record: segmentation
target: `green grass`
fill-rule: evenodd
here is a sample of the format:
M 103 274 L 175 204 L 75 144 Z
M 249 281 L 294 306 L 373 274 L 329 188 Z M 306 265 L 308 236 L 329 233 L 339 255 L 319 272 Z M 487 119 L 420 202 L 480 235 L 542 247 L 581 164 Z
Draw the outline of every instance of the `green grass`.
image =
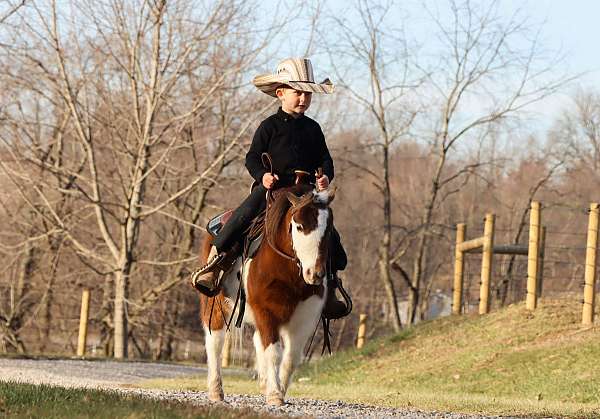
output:
M 349 350 L 304 366 L 297 372 L 290 392 L 290 396 L 342 400 L 395 407 L 409 407 L 427 410 L 533 416 L 600 417 L 600 342 L 600 327 L 583 329 L 580 325 L 580 305 L 574 302 L 542 300 L 536 312 L 528 312 L 522 304 L 510 306 L 486 315 L 452 316 L 423 323 L 392 336 L 370 342 L 361 351 Z M 145 384 L 150 387 L 205 389 L 204 376 L 190 379 L 153 381 Z M 244 377 L 224 377 L 225 393 L 258 393 L 257 384 Z
M 160 419 L 165 418 L 258 418 L 263 416 L 249 410 L 231 409 L 219 406 L 197 407 L 186 404 L 174 402 L 163 402 L 151 400 L 135 396 L 124 396 L 115 392 L 77 389 L 69 389 L 45 385 L 20 384 L 0 381 L 0 417 L 21 418 L 152 418 Z

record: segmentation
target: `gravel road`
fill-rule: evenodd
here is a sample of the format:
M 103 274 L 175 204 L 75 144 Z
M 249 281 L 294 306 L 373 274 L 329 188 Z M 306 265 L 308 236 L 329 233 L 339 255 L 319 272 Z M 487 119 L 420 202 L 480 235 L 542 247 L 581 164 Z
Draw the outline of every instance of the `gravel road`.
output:
M 6 359 L 0 358 L 0 380 L 6 380 L 38 384 L 42 383 L 68 387 L 80 387 L 110 389 L 129 394 L 135 394 L 158 399 L 183 401 L 198 405 L 210 404 L 204 392 L 137 389 L 129 387 L 143 380 L 155 378 L 170 378 L 206 374 L 206 368 L 171 364 L 139 362 L 91 361 L 81 360 L 52 360 Z M 266 412 L 280 416 L 330 418 L 385 418 L 389 417 L 408 418 L 435 418 L 454 419 L 491 418 L 491 416 L 480 416 L 451 413 L 411 411 L 333 401 L 287 398 L 286 405 L 279 407 L 270 407 L 265 405 L 264 398 L 259 396 L 233 395 L 226 394 L 224 403 L 232 407 L 251 408 L 261 412 Z

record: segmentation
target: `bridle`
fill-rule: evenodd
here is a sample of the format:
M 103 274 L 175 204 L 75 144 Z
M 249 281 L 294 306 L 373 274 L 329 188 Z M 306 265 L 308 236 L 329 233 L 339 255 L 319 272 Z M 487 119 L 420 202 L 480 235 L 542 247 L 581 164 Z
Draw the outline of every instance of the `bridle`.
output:
M 266 235 L 268 244 L 276 254 L 286 259 L 294 262 L 300 269 L 301 263 L 294 250 L 294 254 L 291 255 L 278 248 L 271 240 L 271 236 Z M 264 167 L 268 170 L 271 175 L 273 175 L 273 170 L 272 159 L 268 153 L 261 153 L 261 159 Z M 296 171 L 296 184 L 305 182 L 310 174 L 304 171 Z M 272 190 L 268 189 L 266 195 L 267 204 L 266 211 L 270 210 L 268 203 L 274 201 Z M 323 176 L 322 168 L 319 168 L 316 173 L 317 177 Z M 292 208 L 292 216 L 295 211 Z M 291 232 L 291 223 L 289 228 Z
M 300 261 L 295 252 L 295 250 L 293 255 L 290 255 L 281 250 L 273 243 L 272 243 L 271 239 L 269 235 L 267 235 L 267 242 L 268 244 L 272 249 L 276 253 L 280 256 L 286 259 L 290 260 L 294 262 L 299 266 L 301 265 Z

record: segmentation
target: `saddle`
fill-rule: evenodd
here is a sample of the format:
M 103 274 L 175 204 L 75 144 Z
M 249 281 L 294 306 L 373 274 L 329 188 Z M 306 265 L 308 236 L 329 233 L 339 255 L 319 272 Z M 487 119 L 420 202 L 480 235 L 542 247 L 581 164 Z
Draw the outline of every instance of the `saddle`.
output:
M 229 221 L 233 213 L 233 209 L 228 209 L 217 215 L 209 220 L 206 226 L 206 230 L 212 237 L 216 237 L 225 224 Z M 242 239 L 249 233 L 255 233 L 248 235 L 251 241 L 259 237 L 264 223 L 265 211 L 262 211 L 253 221 L 249 229 L 244 232 Z M 268 209 L 280 194 L 288 191 L 294 187 L 288 188 L 281 188 L 273 191 L 269 190 L 266 195 L 267 209 Z M 302 170 L 295 170 L 296 179 L 295 184 L 310 185 L 309 176 L 310 178 L 310 173 Z
M 296 181 L 294 186 L 285 188 L 281 188 L 274 190 L 268 190 L 265 197 L 266 201 L 265 209 L 253 219 L 248 228 L 240 233 L 228 252 L 226 258 L 221 262 L 222 269 L 220 274 L 216 281 L 216 285 L 215 289 L 211 291 L 207 290 L 202 292 L 210 297 L 216 295 L 224 285 L 225 279 L 229 277 L 240 258 L 243 260 L 253 257 L 262 242 L 264 225 L 267 212 L 277 197 L 281 194 L 290 191 L 296 190 L 296 192 L 306 190 L 312 187 L 309 181 L 310 174 L 306 171 L 296 170 Z M 227 222 L 231 219 L 233 213 L 233 209 L 228 209 L 210 219 L 206 226 L 206 230 L 208 234 L 215 238 L 219 233 Z M 273 248 L 277 253 L 282 254 L 277 248 Z M 270 160 L 266 160 L 265 165 L 269 164 Z

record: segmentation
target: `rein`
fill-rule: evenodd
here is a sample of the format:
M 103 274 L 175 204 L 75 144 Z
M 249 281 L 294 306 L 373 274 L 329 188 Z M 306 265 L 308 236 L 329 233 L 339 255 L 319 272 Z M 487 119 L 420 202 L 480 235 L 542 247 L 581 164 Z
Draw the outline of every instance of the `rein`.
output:
M 293 261 L 297 263 L 298 262 L 298 258 L 294 255 L 294 256 L 288 254 L 280 250 L 271 242 L 270 237 L 269 238 L 267 234 L 267 242 L 272 249 L 274 251 L 279 255 L 284 258 Z
M 266 235 L 268 245 L 280 256 L 284 258 L 296 262 L 298 265 L 298 260 L 296 255 L 290 255 L 286 253 L 281 250 L 272 242 L 270 236 Z M 268 153 L 265 152 L 261 154 L 261 159 L 264 167 L 268 170 L 271 175 L 273 175 L 273 170 L 272 159 Z M 273 200 L 272 190 L 268 189 L 266 199 L 268 203 Z M 267 203 L 267 212 L 270 206 Z

